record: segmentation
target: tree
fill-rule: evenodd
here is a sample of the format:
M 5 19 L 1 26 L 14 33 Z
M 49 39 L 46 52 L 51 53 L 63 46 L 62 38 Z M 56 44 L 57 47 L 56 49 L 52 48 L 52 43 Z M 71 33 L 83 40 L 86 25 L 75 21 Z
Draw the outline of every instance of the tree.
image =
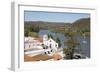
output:
M 72 49 L 66 48 L 64 48 L 63 51 L 65 55 L 65 57 L 63 58 L 67 59 L 71 59 L 72 57 Z
M 29 28 L 27 28 L 31 31 L 29 32 L 39 32 L 40 28 L 39 25 L 34 25 L 32 26 L 31 24 Z
M 29 31 L 27 30 L 24 31 L 24 36 L 28 37 Z
M 39 36 L 37 32 L 29 32 L 28 36 L 29 34 L 29 36 L 38 38 Z
M 52 38 L 53 40 L 53 36 L 50 34 L 48 34 L 48 38 Z
M 69 55 L 68 59 L 69 57 L 69 59 L 73 59 L 74 51 L 75 53 L 75 48 L 80 45 L 80 44 L 76 38 L 75 37 L 76 34 L 73 30 L 69 29 L 67 35 L 68 33 L 69 38 L 70 39 L 66 41 L 65 44 L 66 46 L 67 44 L 67 49 L 64 49 L 64 53 L 65 53 L 67 59 L 67 55 Z
M 61 42 L 59 38 L 57 36 L 56 41 L 57 42 L 59 47 L 61 47 Z
M 76 40 L 72 39 L 70 39 L 66 42 L 64 43 L 67 44 L 67 49 L 64 49 L 64 53 L 65 53 L 67 59 L 67 55 L 69 55 L 71 60 L 72 58 L 73 60 L 74 51 L 75 53 L 75 48 L 81 44 Z

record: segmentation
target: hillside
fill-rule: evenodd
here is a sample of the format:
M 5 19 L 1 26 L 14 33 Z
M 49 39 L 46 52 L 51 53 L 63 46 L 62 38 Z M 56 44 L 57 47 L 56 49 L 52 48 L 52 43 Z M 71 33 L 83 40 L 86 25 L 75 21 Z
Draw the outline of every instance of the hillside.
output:
M 69 26 L 71 30 L 76 31 L 77 31 L 78 34 L 83 34 L 85 31 L 87 35 L 87 31 L 89 35 L 90 33 L 90 18 L 81 18 L 83 19 L 78 19 L 78 20 L 72 23 L 68 23 L 58 22 L 51 22 L 37 21 L 25 21 L 24 24 L 24 29 L 26 30 L 24 30 L 26 34 L 29 32 L 37 32 L 38 33 L 40 29 L 45 29 L 43 30 L 47 29 L 45 30 L 51 30 L 55 32 L 60 32 L 65 34 L 65 28 L 67 32 L 67 29 L 69 29 Z
M 89 31 L 90 29 L 90 18 L 82 18 L 84 19 L 80 19 L 76 21 L 72 24 L 72 27 L 78 30 L 80 30 L 85 31 L 85 30 Z
M 24 24 L 25 22 L 25 27 L 28 26 L 35 26 L 33 25 L 38 26 L 42 29 L 43 28 L 47 29 L 45 28 L 51 28 L 62 27 L 66 25 L 66 23 L 62 23 L 54 22 L 50 22 L 38 21 L 25 21 Z

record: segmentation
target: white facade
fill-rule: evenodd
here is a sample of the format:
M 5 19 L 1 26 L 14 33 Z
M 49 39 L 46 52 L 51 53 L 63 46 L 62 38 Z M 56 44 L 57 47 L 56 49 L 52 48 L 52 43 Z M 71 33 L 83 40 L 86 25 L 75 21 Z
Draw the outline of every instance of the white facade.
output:
M 39 40 L 36 40 L 36 38 L 33 38 L 33 37 L 25 37 L 24 48 L 25 48 L 25 50 L 29 50 L 29 51 L 25 52 L 25 54 L 29 55 L 29 56 L 34 56 L 34 55 L 43 54 L 44 53 L 44 54 L 47 54 L 47 55 L 52 56 L 55 52 L 57 52 L 57 49 L 58 49 L 58 43 L 55 42 L 52 38 L 48 38 L 48 36 L 47 35 L 44 35 L 42 39 L 44 40 L 41 42 Z M 43 47 L 44 44 L 44 47 Z M 30 49 L 32 49 L 30 50 Z
M 48 38 L 47 34 L 46 36 L 45 34 L 43 37 L 43 43 L 45 47 L 45 54 L 52 55 L 53 55 L 53 53 L 57 52 L 58 47 L 58 43 L 55 42 L 52 38 Z
M 26 50 L 25 54 L 31 57 L 34 56 L 41 54 L 44 54 L 44 49 L 38 49 L 40 50 L 37 49 L 33 49 L 35 50 L 27 51 Z
M 43 49 L 42 44 L 43 43 L 39 41 L 32 37 L 25 37 L 24 48 L 25 50 L 30 49 L 34 49 L 35 48 L 39 49 Z

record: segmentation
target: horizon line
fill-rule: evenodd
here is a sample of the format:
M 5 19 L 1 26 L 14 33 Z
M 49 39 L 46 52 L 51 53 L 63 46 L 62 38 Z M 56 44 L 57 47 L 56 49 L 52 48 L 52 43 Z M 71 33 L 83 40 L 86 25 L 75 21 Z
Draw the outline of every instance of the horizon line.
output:
M 36 21 L 32 20 L 34 21 L 30 20 L 32 21 L 28 20 L 24 20 L 24 22 L 47 22 L 58 23 L 73 23 L 78 20 L 83 19 L 87 19 L 91 17 L 86 17 L 88 18 L 81 18 L 76 20 L 72 22 L 61 22 L 57 21 L 59 22 L 53 21 L 46 21 L 36 20 L 38 21 L 34 20 Z

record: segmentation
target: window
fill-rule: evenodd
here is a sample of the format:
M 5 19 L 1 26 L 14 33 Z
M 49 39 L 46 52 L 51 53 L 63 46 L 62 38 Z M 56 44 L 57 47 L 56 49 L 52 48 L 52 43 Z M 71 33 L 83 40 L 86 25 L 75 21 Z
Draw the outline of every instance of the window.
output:
M 49 50 L 48 53 L 49 54 L 50 54 Z
M 29 47 L 30 49 L 30 44 Z
M 57 44 L 54 46 L 57 47 Z
M 53 50 L 50 51 L 53 52 Z
M 45 49 L 48 49 L 48 46 L 46 46 Z
M 47 53 L 45 52 L 44 52 L 45 54 Z
M 42 48 L 45 49 L 45 47 Z
M 50 47 L 51 49 L 51 45 L 50 43 Z

